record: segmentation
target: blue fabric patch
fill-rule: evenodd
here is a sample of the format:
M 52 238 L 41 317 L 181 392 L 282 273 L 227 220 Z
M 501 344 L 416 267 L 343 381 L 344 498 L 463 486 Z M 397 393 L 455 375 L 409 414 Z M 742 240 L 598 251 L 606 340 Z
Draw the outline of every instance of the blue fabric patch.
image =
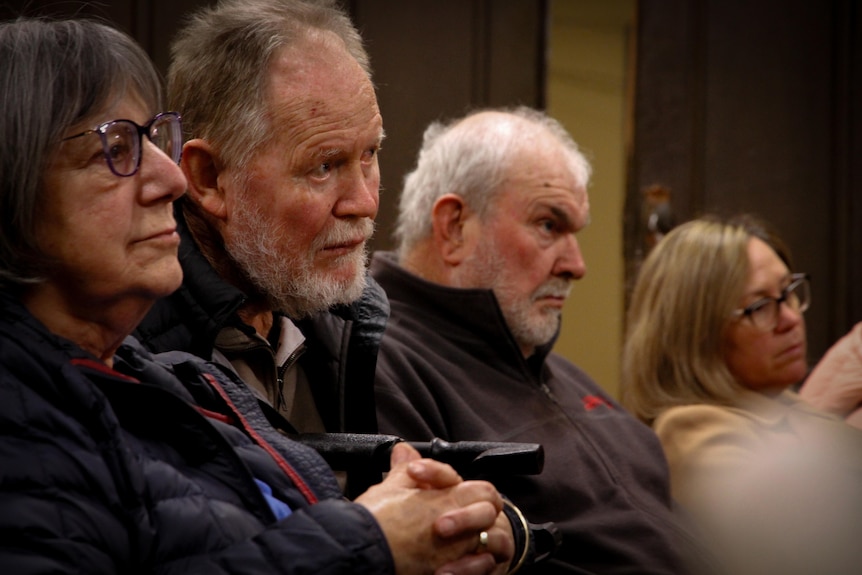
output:
M 285 503 L 273 496 L 271 487 L 266 483 L 256 478 L 254 479 L 264 496 L 271 509 L 278 520 L 282 520 L 291 514 L 292 512 L 289 506 Z

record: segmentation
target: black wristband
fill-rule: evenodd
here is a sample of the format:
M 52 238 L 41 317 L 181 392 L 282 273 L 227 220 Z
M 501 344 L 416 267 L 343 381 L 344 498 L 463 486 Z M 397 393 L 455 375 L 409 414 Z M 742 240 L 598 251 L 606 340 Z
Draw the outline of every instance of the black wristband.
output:
M 509 520 L 512 527 L 513 537 L 515 544 L 515 552 L 509 569 L 506 575 L 514 575 L 525 563 L 527 559 L 531 554 L 532 539 L 529 524 L 519 509 L 508 499 L 504 498 L 504 512 Z

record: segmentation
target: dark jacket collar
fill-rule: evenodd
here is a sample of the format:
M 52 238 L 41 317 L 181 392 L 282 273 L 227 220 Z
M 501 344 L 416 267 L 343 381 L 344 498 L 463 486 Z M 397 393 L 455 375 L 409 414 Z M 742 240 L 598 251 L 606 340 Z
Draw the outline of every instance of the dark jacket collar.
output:
M 184 350 L 205 358 L 210 358 L 216 335 L 225 326 L 232 322 L 242 327 L 235 314 L 246 299 L 245 294 L 222 279 L 200 251 L 189 230 L 178 201 L 174 209 L 178 232 L 181 238 L 179 257 L 184 277 L 183 282 L 179 289 L 169 296 L 158 300 L 135 332 L 135 336 L 149 349 L 155 351 Z
M 373 383 L 377 353 L 389 313 L 388 301 L 381 287 L 369 277 L 367 286 L 359 300 L 349 305 L 339 306 L 305 319 L 295 322 L 306 338 L 307 348 L 300 361 L 310 381 L 314 381 L 313 390 L 321 413 L 329 431 L 371 432 L 377 429 L 373 398 Z M 134 333 L 147 349 L 157 353 L 175 350 L 185 351 L 206 359 L 211 359 L 216 336 L 223 327 L 230 325 L 246 330 L 253 330 L 235 315 L 247 296 L 223 280 L 204 257 L 190 233 L 181 210 L 177 207 L 175 211 L 181 242 L 179 256 L 184 274 L 183 284 L 174 294 L 157 302 Z
M 235 314 L 248 297 L 242 291 L 223 280 L 202 254 L 188 228 L 181 209 L 177 204 L 175 211 L 178 232 L 181 237 L 179 256 L 184 276 L 183 285 L 171 295 L 158 301 L 135 332 L 136 337 L 149 349 L 156 351 L 184 350 L 206 358 L 210 357 L 216 336 L 223 327 L 230 324 L 248 331 L 252 329 L 240 321 Z M 382 289 L 369 277 L 369 283 L 359 300 L 348 305 L 336 306 L 327 311 L 296 322 L 307 338 L 324 340 L 344 330 L 333 328 L 333 324 L 358 323 L 358 330 L 350 336 L 359 346 L 376 349 L 382 336 L 389 313 L 388 301 Z M 335 337 L 330 346 L 334 355 L 340 354 L 340 337 Z
M 401 302 L 408 302 L 412 313 L 427 316 L 430 322 L 436 322 L 435 318 L 445 318 L 445 324 L 454 324 L 456 329 L 465 336 L 465 342 L 476 341 L 478 357 L 488 353 L 488 346 L 495 356 L 521 358 L 520 349 L 507 325 L 497 299 L 492 290 L 484 289 L 469 289 L 450 287 L 428 281 L 399 266 L 395 252 L 376 252 L 372 259 L 371 274 L 385 290 L 393 306 L 397 306 Z M 531 371 L 538 373 L 553 347 L 556 337 L 538 349 L 527 361 Z M 497 361 L 496 357 L 487 360 Z

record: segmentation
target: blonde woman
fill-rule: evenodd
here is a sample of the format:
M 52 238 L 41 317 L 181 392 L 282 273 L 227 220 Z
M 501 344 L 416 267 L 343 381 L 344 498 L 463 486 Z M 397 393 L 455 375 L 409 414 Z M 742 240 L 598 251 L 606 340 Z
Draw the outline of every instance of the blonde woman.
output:
M 646 258 L 633 291 L 623 357 L 624 404 L 656 431 L 669 462 L 673 498 L 705 529 L 733 573 L 794 572 L 842 573 L 850 565 L 859 572 L 858 553 L 843 538 L 860 520 L 845 511 L 858 503 L 862 465 L 862 434 L 836 417 L 811 407 L 790 390 L 807 374 L 805 318 L 810 301 L 809 277 L 794 271 L 787 251 L 779 239 L 761 223 L 747 216 L 726 220 L 708 217 L 688 222 L 669 233 Z

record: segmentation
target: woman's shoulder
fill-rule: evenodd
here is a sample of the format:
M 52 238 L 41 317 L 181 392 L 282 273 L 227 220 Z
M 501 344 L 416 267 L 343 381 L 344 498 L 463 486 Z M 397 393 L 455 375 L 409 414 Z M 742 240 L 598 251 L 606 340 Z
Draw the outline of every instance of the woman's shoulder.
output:
M 710 404 L 693 404 L 669 408 L 656 419 L 653 426 L 669 459 L 709 456 L 726 456 L 728 451 L 748 450 L 760 440 L 762 425 L 758 420 L 756 414 L 740 408 Z
M 703 403 L 705 404 L 690 404 L 671 407 L 662 412 L 656 419 L 653 425 L 658 434 L 660 429 L 693 428 L 699 428 L 716 425 L 739 422 L 750 418 L 751 414 L 745 410 L 737 407 Z
M 782 401 L 757 393 L 748 391 L 740 393 L 730 405 L 715 403 L 704 403 L 673 406 L 662 412 L 654 423 L 654 427 L 682 427 L 686 428 L 731 425 L 750 425 L 772 427 L 786 417 L 790 406 L 786 398 L 787 392 L 778 396 Z

